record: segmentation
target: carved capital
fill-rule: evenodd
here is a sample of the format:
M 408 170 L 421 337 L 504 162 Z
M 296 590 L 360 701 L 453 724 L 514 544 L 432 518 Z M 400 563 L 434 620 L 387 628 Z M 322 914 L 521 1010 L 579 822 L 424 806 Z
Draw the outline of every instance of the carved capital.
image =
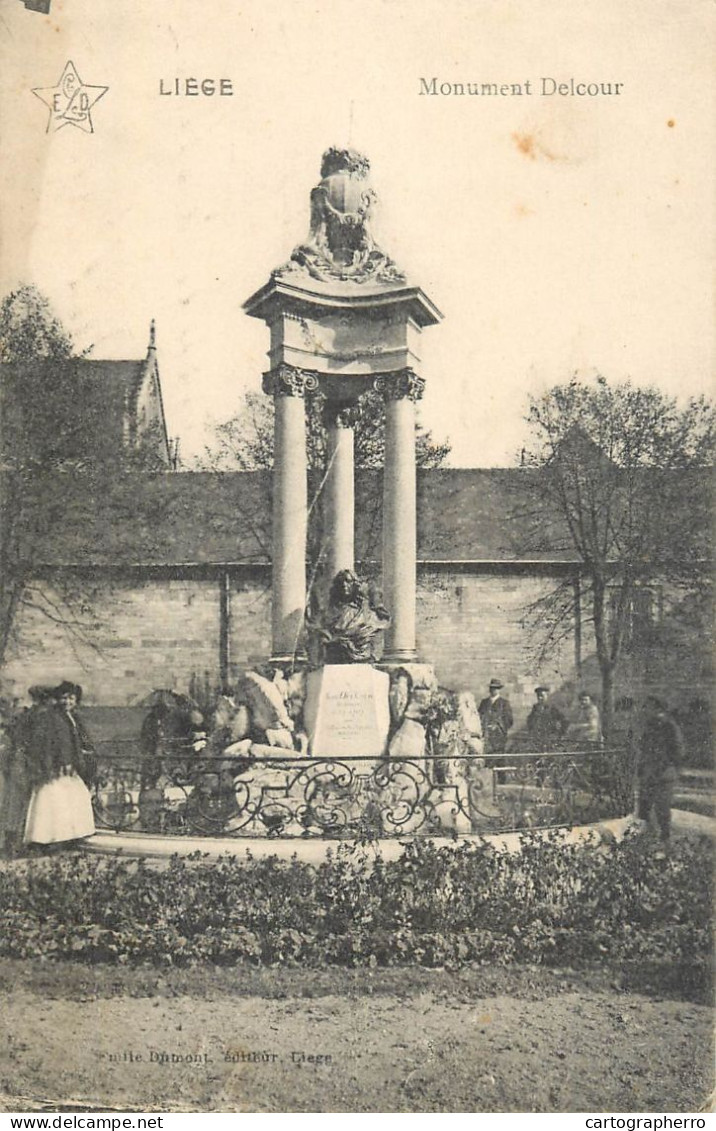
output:
M 408 367 L 394 372 L 382 374 L 375 377 L 373 384 L 376 391 L 382 394 L 385 400 L 396 400 L 407 398 L 414 402 L 422 398 L 426 382 Z
M 263 374 L 262 389 L 267 395 L 280 396 L 304 397 L 318 390 L 319 384 L 317 373 L 281 363 L 281 365 Z

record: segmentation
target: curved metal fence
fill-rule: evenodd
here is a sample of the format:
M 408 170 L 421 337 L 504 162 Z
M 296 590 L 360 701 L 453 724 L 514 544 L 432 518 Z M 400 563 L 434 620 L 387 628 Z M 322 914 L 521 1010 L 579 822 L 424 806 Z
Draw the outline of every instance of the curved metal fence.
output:
M 584 824 L 624 815 L 631 807 L 632 776 L 625 749 L 601 749 L 477 756 L 404 758 L 313 758 L 278 749 L 275 756 L 228 758 L 220 754 L 173 752 L 158 757 L 143 755 L 133 741 L 99 743 L 97 774 L 93 798 L 97 827 L 125 832 L 220 837 L 306 837 L 368 839 L 419 835 L 446 836 Z

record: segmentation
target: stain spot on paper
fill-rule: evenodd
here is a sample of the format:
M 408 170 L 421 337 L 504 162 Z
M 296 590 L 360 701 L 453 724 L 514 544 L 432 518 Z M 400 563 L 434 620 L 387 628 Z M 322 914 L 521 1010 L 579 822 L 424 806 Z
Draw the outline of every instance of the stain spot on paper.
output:
M 515 143 L 520 152 L 534 160 L 535 159 L 534 144 L 534 139 L 532 135 L 526 134 L 518 134 L 516 133 L 512 135 Z
M 536 134 L 532 133 L 517 132 L 512 134 L 512 138 L 518 150 L 529 159 L 535 161 L 542 158 L 552 162 L 565 159 L 552 152 Z

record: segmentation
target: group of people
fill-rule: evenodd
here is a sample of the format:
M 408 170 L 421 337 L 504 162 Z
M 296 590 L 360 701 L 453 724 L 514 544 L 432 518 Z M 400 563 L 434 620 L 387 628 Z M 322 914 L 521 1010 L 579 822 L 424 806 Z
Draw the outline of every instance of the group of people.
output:
M 662 700 L 650 694 L 644 702 L 643 723 L 637 742 L 637 819 L 647 823 L 653 813 L 662 840 L 669 841 L 674 788 L 684 755 L 684 743 L 680 727 Z M 541 685 L 535 688 L 536 701 L 529 714 L 526 725 L 531 747 L 536 752 L 546 752 L 570 746 L 579 749 L 599 748 L 603 743 L 599 709 L 588 692 L 581 691 L 575 716 L 570 720 L 549 700 L 550 688 Z M 513 713 L 508 699 L 502 695 L 503 683 L 498 679 L 491 679 L 489 686 L 489 695 L 481 701 L 478 709 L 482 723 L 486 754 L 501 754 L 505 752 L 509 732 L 514 724 Z
M 589 748 L 601 745 L 602 735 L 599 709 L 588 692 L 582 691 L 579 696 L 577 710 L 570 720 L 549 700 L 550 690 L 548 686 L 541 685 L 535 688 L 536 701 L 528 716 L 526 725 L 532 749 L 536 752 L 546 752 L 560 748 L 566 741 L 578 748 Z M 482 723 L 486 754 L 500 754 L 505 751 L 509 732 L 515 723 L 509 700 L 502 695 L 503 684 L 497 677 L 490 680 L 488 696 L 482 699 L 478 708 Z
M 16 715 L 8 727 L 2 751 L 0 783 L 0 845 L 8 855 L 18 852 L 23 844 L 45 846 L 74 844 L 96 832 L 90 790 L 97 770 L 93 745 L 78 709 L 82 696 L 81 686 L 65 680 L 55 688 L 35 686 L 29 689 L 30 705 Z M 637 818 L 647 822 L 653 813 L 663 840 L 668 841 L 674 788 L 685 749 L 679 725 L 661 700 L 651 695 L 645 700 L 643 725 L 637 743 Z M 526 726 L 531 748 L 538 753 L 563 748 L 584 749 L 597 748 L 603 743 L 599 710 L 586 690 L 580 694 L 576 712 L 570 721 L 550 699 L 550 689 L 542 684 L 535 689 L 536 701 L 529 714 Z M 479 704 L 485 754 L 502 755 L 506 751 L 508 736 L 515 723 L 512 710 L 499 679 L 490 680 L 489 693 Z
M 53 688 L 37 686 L 29 688 L 30 705 L 14 717 L 7 728 L 2 758 L 2 775 L 0 779 L 0 835 L 5 853 L 11 855 L 18 852 L 23 844 L 40 846 L 71 845 L 93 834 L 95 829 L 90 789 L 97 769 L 93 745 L 78 709 L 82 696 L 82 687 L 68 680 Z

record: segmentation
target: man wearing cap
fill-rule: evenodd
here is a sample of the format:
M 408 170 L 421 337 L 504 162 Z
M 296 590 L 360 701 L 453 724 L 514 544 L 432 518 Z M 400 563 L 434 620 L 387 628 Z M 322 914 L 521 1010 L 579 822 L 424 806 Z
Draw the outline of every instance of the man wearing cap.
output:
M 482 724 L 486 754 L 498 754 L 504 752 L 509 731 L 513 725 L 513 714 L 509 701 L 500 694 L 503 684 L 499 679 L 493 678 L 489 685 L 489 696 L 482 700 L 478 709 Z
M 638 788 L 638 800 L 637 815 L 640 820 L 648 821 L 653 808 L 662 841 L 668 842 L 670 836 L 671 810 L 674 787 L 683 757 L 683 741 L 680 729 L 668 712 L 663 702 L 654 696 L 649 696 L 645 702 L 645 723 L 640 742 L 637 770 Z
M 564 735 L 567 725 L 566 719 L 560 711 L 549 702 L 549 696 L 550 688 L 541 685 L 534 689 L 537 701 L 532 708 L 527 720 L 527 727 L 533 747 L 536 751 L 545 752 L 555 749 Z

